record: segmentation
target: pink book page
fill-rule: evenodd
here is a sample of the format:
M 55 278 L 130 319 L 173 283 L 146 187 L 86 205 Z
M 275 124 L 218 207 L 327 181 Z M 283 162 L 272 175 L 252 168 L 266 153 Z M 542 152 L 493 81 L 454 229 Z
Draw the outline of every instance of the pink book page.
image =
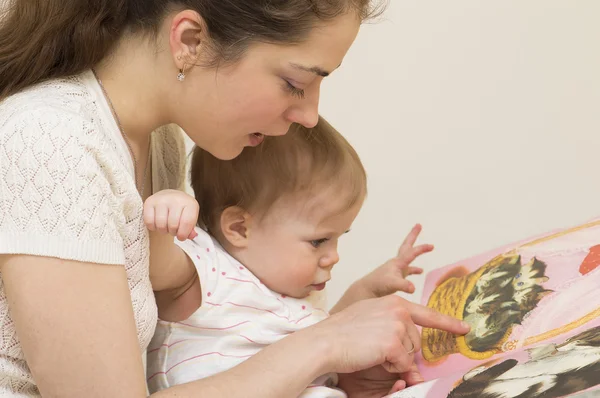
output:
M 474 367 L 401 391 L 389 398 L 518 398 L 541 397 L 547 398 L 572 397 L 586 398 L 599 395 L 600 387 L 600 318 L 594 318 L 588 323 L 555 337 L 483 362 Z
M 416 361 L 426 381 L 453 375 L 495 361 L 505 360 L 515 354 L 520 361 L 531 347 L 551 341 L 559 341 L 596 321 L 600 311 L 600 218 L 584 224 L 550 233 L 502 247 L 431 272 L 426 279 L 422 303 L 441 312 L 464 320 L 471 324 L 472 330 L 467 336 L 455 336 L 438 330 L 422 329 L 422 351 L 416 355 Z

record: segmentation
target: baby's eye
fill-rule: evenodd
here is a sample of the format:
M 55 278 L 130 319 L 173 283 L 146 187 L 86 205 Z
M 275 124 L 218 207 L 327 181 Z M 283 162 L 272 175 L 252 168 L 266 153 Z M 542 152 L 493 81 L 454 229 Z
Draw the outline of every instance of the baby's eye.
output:
M 518 273 L 515 278 L 519 278 L 523 275 L 521 273 Z
M 524 284 L 524 282 L 519 282 L 518 281 L 517 286 L 523 286 Z
M 324 243 L 329 239 L 323 238 L 322 239 L 312 240 L 310 242 L 311 245 L 316 248 L 320 247 L 323 243 Z

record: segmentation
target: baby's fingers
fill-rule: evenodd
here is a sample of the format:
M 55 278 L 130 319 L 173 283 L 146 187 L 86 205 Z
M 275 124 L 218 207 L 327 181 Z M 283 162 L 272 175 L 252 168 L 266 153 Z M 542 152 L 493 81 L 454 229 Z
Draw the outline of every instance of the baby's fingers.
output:
M 194 228 L 197 222 L 198 214 L 198 206 L 186 205 L 183 210 L 179 222 L 179 227 L 177 231 L 177 238 L 181 241 L 188 239 L 193 239 L 197 234 L 192 237 L 192 232 L 195 234 Z
M 406 279 L 397 277 L 393 287 L 396 291 L 400 291 L 411 294 L 415 292 L 415 288 L 414 284 L 407 280 Z
M 169 210 L 167 206 L 162 204 L 157 204 L 154 208 L 155 216 L 154 225 L 155 223 L 156 230 L 162 233 L 168 233 L 168 224 Z
M 402 244 L 399 250 L 399 254 L 403 249 L 410 248 L 411 248 L 415 243 L 422 229 L 422 227 L 420 224 L 416 224 L 409 233 Z
M 144 222 L 149 231 L 154 231 L 156 230 L 155 221 L 155 213 L 154 208 L 152 205 L 146 204 L 144 206 L 143 212 L 143 216 Z
M 422 244 L 424 245 L 420 245 L 413 248 L 413 254 L 415 258 L 423 254 L 428 253 L 434 250 L 434 246 L 430 244 Z
M 178 232 L 180 229 L 180 227 L 182 216 L 183 209 L 173 206 L 168 209 L 167 227 L 167 231 L 170 235 L 174 236 L 178 236 Z
M 424 382 L 424 380 L 421 374 L 416 365 L 417 364 L 413 364 L 413 365 L 409 371 L 400 375 L 401 379 L 401 380 L 405 381 L 407 387 L 408 386 L 412 386 Z
M 401 250 L 397 258 L 399 262 L 399 267 L 403 269 L 404 268 L 408 268 L 410 264 L 420 256 L 426 253 L 430 252 L 434 249 L 434 245 L 424 244 L 425 245 L 420 245 L 416 247 L 405 250 Z
M 392 388 L 389 392 L 388 394 L 390 395 L 405 389 L 407 386 L 407 385 L 406 381 L 402 380 L 399 380 L 395 382 Z
M 405 278 L 412 275 L 418 275 L 423 273 L 424 272 L 423 268 L 415 267 L 410 267 L 410 266 L 403 269 L 402 270 L 402 274 Z

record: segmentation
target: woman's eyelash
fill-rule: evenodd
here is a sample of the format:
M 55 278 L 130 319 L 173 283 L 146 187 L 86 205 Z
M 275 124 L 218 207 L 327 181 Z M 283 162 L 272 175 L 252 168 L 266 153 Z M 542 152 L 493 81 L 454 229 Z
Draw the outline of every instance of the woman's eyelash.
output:
M 287 89 L 292 95 L 293 96 L 298 97 L 296 98 L 304 99 L 305 95 L 305 91 L 301 89 L 299 89 L 290 83 L 289 81 L 285 80 Z

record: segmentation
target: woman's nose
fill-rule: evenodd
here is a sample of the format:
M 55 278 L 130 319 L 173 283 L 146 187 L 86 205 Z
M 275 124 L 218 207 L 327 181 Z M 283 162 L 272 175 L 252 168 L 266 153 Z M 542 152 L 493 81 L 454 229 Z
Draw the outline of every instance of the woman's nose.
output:
M 292 123 L 296 123 L 308 128 L 312 128 L 316 126 L 319 120 L 319 111 L 318 113 L 320 91 L 319 86 L 306 94 L 305 98 L 297 100 L 292 107 L 288 110 L 287 120 Z

